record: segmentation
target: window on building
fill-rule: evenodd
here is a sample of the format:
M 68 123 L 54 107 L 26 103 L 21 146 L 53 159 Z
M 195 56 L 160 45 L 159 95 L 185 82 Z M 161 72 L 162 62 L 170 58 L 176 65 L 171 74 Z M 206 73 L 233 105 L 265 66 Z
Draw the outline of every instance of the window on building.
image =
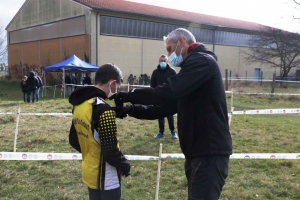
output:
M 182 26 L 171 24 L 162 23 L 140 20 L 122 18 L 107 16 L 101 16 L 100 23 L 100 34 L 103 35 L 121 36 L 125 37 L 148 38 L 146 39 L 162 40 L 164 35 L 165 36 L 173 30 L 177 28 L 185 28 L 191 31 L 194 35 L 197 41 L 204 42 L 202 43 L 212 44 L 214 35 L 215 33 L 215 44 L 229 45 L 240 46 L 248 46 L 248 41 L 252 35 L 238 33 L 207 29 L 192 27 Z

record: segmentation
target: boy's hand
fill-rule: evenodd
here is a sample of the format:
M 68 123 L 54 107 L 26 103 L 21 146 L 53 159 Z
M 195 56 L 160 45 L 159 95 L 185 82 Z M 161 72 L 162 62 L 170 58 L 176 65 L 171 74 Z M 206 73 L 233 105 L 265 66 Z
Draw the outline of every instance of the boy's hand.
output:
M 124 102 L 128 102 L 128 93 L 126 92 L 119 92 L 115 94 L 109 98 L 110 100 L 114 99 L 116 107 L 122 107 Z
M 133 106 L 131 105 L 127 105 L 123 107 L 113 107 L 113 108 L 116 113 L 116 117 L 122 119 L 126 117 L 127 117 L 127 115 L 131 113 L 133 110 Z

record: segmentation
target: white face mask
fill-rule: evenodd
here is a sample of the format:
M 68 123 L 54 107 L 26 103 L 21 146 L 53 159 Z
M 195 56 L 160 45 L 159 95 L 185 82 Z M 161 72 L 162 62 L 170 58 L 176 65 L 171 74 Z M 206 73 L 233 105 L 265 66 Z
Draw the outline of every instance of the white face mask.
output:
M 111 82 L 109 85 L 109 93 L 107 97 L 109 98 L 115 94 L 117 93 L 117 83 L 115 82 L 116 87 L 116 91 L 113 93 L 111 90 L 111 86 L 110 88 Z

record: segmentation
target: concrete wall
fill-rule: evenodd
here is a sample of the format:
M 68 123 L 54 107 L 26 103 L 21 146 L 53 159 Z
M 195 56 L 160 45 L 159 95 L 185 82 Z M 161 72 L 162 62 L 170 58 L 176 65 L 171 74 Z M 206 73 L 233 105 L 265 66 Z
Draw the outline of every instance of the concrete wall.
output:
M 100 35 L 98 42 L 99 53 L 98 56 L 99 65 L 110 62 L 116 64 L 122 70 L 125 81 L 129 75 L 129 74 L 140 75 L 141 73 L 151 75 L 158 64 L 158 59 L 161 54 L 167 54 L 163 41 L 120 37 L 108 36 Z M 265 77 L 272 77 L 274 69 L 260 63 L 252 64 L 248 64 L 245 60 L 243 55 L 241 52 L 247 48 L 232 46 L 215 45 L 215 53 L 218 58 L 218 62 L 223 77 L 225 77 L 225 69 L 228 69 L 228 77 L 231 70 L 232 78 L 236 73 L 240 77 L 245 77 L 247 72 L 247 77 L 254 77 L 254 68 L 261 68 Z M 210 43 L 205 46 L 212 51 L 213 47 Z M 177 72 L 181 69 L 175 67 Z
M 96 64 L 96 59 L 97 59 L 96 55 L 97 41 L 96 43 L 97 35 L 99 36 L 99 32 L 100 28 L 99 29 L 100 24 L 99 21 L 100 19 L 98 15 L 98 20 L 96 20 L 97 12 L 92 12 L 91 15 L 90 22 L 91 30 L 90 47 L 90 63 L 97 65 Z M 97 25 L 96 21 L 97 23 L 98 21 L 98 27 Z
M 263 65 L 259 62 L 250 64 L 245 60 L 244 56 L 243 51 L 249 51 L 249 48 L 243 47 L 231 46 L 219 45 L 215 45 L 215 54 L 216 54 L 218 58 L 218 62 L 223 77 L 225 77 L 225 69 L 228 69 L 228 77 L 230 74 L 230 70 L 231 72 L 232 78 L 236 74 L 240 77 L 246 77 L 250 78 L 254 77 L 254 72 L 255 68 L 260 68 L 263 72 L 263 76 L 272 78 L 275 69 L 265 64 Z M 207 45 L 208 49 L 212 50 L 212 45 Z
M 100 35 L 98 42 L 98 60 L 99 66 L 106 63 L 113 63 L 119 67 L 123 73 L 124 79 L 127 80 L 127 77 L 131 74 L 138 76 L 145 73 L 148 75 L 151 75 L 153 71 L 157 67 L 159 58 L 161 54 L 167 54 L 163 41 L 152 40 L 133 38 L 106 36 Z

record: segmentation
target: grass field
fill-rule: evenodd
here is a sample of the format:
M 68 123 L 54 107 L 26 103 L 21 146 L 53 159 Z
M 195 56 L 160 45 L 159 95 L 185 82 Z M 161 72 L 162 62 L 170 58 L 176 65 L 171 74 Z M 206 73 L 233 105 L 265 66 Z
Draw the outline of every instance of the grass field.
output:
M 1 160 L 0 165 L 0 200 L 39 200 L 88 199 L 87 188 L 81 181 L 81 161 L 5 161 Z M 255 160 L 251 159 L 237 160 L 231 159 L 230 164 L 230 171 L 220 199 L 225 200 L 269 199 L 274 200 L 300 200 L 300 160 Z M 233 153 L 300 153 L 300 115 L 294 114 L 284 115 L 234 115 L 230 127 L 233 140 Z M 17 152 L 63 152 L 67 153 L 76 152 L 68 143 L 68 133 L 71 122 L 71 117 L 31 116 L 21 116 L 17 144 Z M 181 153 L 178 140 L 172 140 L 170 135 L 166 134 L 165 138 L 157 140 L 152 138 L 158 131 L 157 120 L 147 121 L 128 117 L 122 120 L 117 120 L 119 139 L 122 152 L 127 155 L 145 155 L 158 156 L 159 144 L 163 143 L 163 153 Z M 67 100 L 60 97 L 60 90 L 56 94 L 57 99 L 53 99 L 53 89 L 47 90 L 47 97 L 43 97 L 39 103 L 29 104 L 22 102 L 22 93 L 18 82 L 0 81 L 0 112 L 16 112 L 20 106 L 22 112 L 71 112 L 72 107 Z M 131 176 L 122 180 L 122 194 L 124 200 L 153 200 L 155 196 L 157 161 L 131 161 Z M 183 167 L 184 159 L 163 159 L 162 162 L 159 195 L 159 199 L 166 200 L 178 200 L 187 199 L 187 185 Z M 300 108 L 300 96 L 255 96 L 235 95 L 233 99 L 233 107 L 237 110 L 279 108 Z M 14 134 L 16 126 L 16 115 L 0 115 L 0 152 L 13 152 Z M 288 88 L 289 93 L 300 93 L 299 88 Z M 256 87 L 249 88 L 251 91 L 264 91 L 268 89 Z M 229 109 L 232 96 L 228 94 L 227 103 Z M 238 90 L 249 91 L 246 87 Z M 283 88 L 280 92 L 284 92 Z

